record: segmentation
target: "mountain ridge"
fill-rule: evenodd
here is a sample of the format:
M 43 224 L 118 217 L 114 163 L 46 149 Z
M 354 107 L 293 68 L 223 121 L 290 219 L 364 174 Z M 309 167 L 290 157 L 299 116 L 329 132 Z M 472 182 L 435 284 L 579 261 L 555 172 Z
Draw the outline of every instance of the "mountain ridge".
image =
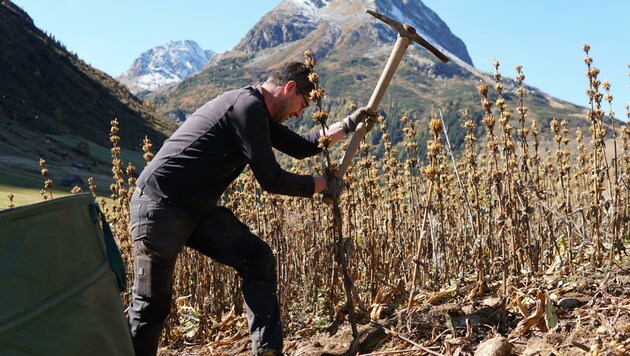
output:
M 285 0 L 274 9 L 262 17 L 233 49 L 215 57 L 200 73 L 168 88 L 163 88 L 150 97 L 161 113 L 183 120 L 198 107 L 223 91 L 250 84 L 263 82 L 274 67 L 287 60 L 302 61 L 304 49 L 310 49 L 318 60 L 317 70 L 320 75 L 320 84 L 328 92 L 324 100 L 333 118 L 345 115 L 345 108 L 349 103 L 366 104 L 394 45 L 396 31 L 364 11 L 372 9 L 400 22 L 410 22 L 420 35 L 445 52 L 452 60 L 445 65 L 420 45 L 412 44 L 408 49 L 381 104 L 381 110 L 386 117 L 398 118 L 405 115 L 422 125 L 430 114 L 441 107 L 456 146 L 463 144 L 463 131 L 459 124 L 461 109 L 469 110 L 479 122 L 482 114 L 477 87 L 480 80 L 494 86 L 493 73 L 484 73 L 474 67 L 463 42 L 448 30 L 448 26 L 419 0 L 375 0 L 345 1 Z M 527 87 L 529 94 L 524 105 L 530 106 L 529 116 L 540 120 L 543 127 L 554 117 L 570 118 L 574 125 L 584 125 L 585 108 L 554 98 L 533 87 Z M 514 109 L 518 106 L 515 83 L 504 76 L 502 83 L 505 88 L 503 95 L 508 106 Z M 394 121 L 390 131 L 394 145 L 402 140 L 400 124 Z M 303 117 L 290 124 L 294 127 L 312 128 L 312 120 Z M 422 131 L 418 138 L 422 153 L 427 133 Z M 372 141 L 378 143 L 379 133 L 370 133 L 375 136 Z

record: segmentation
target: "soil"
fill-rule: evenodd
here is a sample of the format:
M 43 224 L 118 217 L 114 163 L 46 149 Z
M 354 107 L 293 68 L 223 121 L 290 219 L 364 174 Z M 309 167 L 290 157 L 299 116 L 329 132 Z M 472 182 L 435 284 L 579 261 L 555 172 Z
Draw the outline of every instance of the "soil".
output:
M 509 298 L 499 298 L 501 289 L 500 284 L 485 286 L 483 295 L 478 295 L 479 289 L 474 283 L 460 286 L 447 291 L 418 293 L 414 304 L 408 314 L 402 290 L 390 290 L 379 296 L 381 303 L 374 303 L 371 310 L 358 325 L 359 337 L 354 349 L 352 330 L 347 318 L 334 334 L 315 327 L 288 331 L 285 340 L 285 355 L 473 355 L 630 355 L 630 257 L 624 260 L 605 268 L 578 272 L 571 275 L 548 275 L 516 281 L 509 281 Z M 222 355 L 251 356 L 250 343 L 245 326 L 237 331 L 205 344 L 161 348 L 159 356 L 184 355 Z M 241 326 L 245 320 L 243 316 L 232 316 Z

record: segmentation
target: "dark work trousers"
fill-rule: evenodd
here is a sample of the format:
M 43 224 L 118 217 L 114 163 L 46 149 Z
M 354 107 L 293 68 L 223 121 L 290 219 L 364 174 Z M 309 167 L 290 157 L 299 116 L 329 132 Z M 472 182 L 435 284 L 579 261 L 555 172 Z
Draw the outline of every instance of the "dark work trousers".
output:
M 233 267 L 242 278 L 242 290 L 246 306 L 249 329 L 254 354 L 267 348 L 282 349 L 282 330 L 276 292 L 277 281 L 274 255 L 268 244 L 255 235 L 226 208 L 218 207 L 205 217 L 199 218 L 177 205 L 156 202 L 143 193 L 135 192 L 130 203 L 131 228 L 135 251 L 133 298 L 128 310 L 128 320 L 136 356 L 156 355 L 160 335 L 171 305 L 173 274 L 177 256 L 185 245 L 197 250 L 218 262 Z

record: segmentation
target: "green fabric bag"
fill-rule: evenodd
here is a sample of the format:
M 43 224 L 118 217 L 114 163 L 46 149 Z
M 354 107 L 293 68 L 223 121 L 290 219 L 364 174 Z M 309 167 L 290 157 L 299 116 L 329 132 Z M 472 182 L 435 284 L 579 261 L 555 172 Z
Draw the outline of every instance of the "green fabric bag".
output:
M 103 215 L 89 193 L 69 196 L 21 207 L 0 211 L 0 355 L 130 355 L 134 354 L 118 291 L 125 288 L 125 269 L 119 252 Z

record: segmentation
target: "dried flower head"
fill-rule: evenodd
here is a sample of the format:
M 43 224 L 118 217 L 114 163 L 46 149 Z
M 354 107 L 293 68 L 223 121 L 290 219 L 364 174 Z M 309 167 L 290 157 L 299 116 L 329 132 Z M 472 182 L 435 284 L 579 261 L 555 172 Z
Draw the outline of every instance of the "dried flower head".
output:
M 322 88 L 317 87 L 319 88 L 311 90 L 308 96 L 312 101 L 319 102 L 322 100 L 325 95 L 325 90 Z
M 317 62 L 313 55 L 312 51 L 308 50 L 305 50 L 304 53 L 305 61 L 305 65 L 312 70 L 316 66 Z
M 487 129 L 491 130 L 493 129 L 495 124 L 495 120 L 494 116 L 490 115 L 485 115 L 482 119 L 482 123 Z
M 150 152 L 146 152 L 143 154 L 143 158 L 148 164 L 154 158 L 154 154 Z
M 319 80 L 319 76 L 318 73 L 314 72 L 311 72 L 308 76 L 310 82 L 314 84 L 318 84 Z
M 558 134 L 559 132 L 559 124 L 556 118 L 554 117 L 550 123 L 550 127 L 551 131 L 555 134 Z
M 485 98 L 484 97 L 481 101 L 481 104 L 483 108 L 487 111 L 490 111 L 492 107 L 493 103 L 489 99 Z
M 435 167 L 431 166 L 426 166 L 428 167 L 425 167 L 424 173 L 427 177 L 428 179 L 433 180 L 434 180 L 437 174 L 437 170 Z
M 480 82 L 480 83 L 477 88 L 480 95 L 485 96 L 487 95 L 488 91 L 488 86 L 484 82 Z
M 533 120 L 531 128 L 532 134 L 536 136 L 537 134 L 538 136 L 540 132 L 539 129 L 538 122 L 537 120 Z
M 318 111 L 313 114 L 313 120 L 320 123 L 325 124 L 329 116 L 328 112 L 324 111 Z
M 432 135 L 436 136 L 442 131 L 443 127 L 441 120 L 434 118 L 433 120 L 432 118 L 429 124 L 430 131 Z
M 110 134 L 113 135 L 117 135 L 119 131 L 118 125 L 118 121 L 119 120 L 115 119 L 111 121 L 110 122 Z
M 96 197 L 96 186 L 94 183 L 94 179 L 93 177 L 89 177 L 88 180 L 88 187 L 89 189 L 92 193 L 93 197 Z
M 502 97 L 498 97 L 500 98 L 497 98 L 496 102 L 496 106 L 500 108 L 503 107 L 504 107 L 505 103 L 505 99 Z
M 154 155 L 151 151 L 150 151 L 153 145 L 147 135 L 143 140 L 143 144 L 142 149 L 144 153 L 143 158 L 147 164 L 153 159 Z
M 427 145 L 427 149 L 428 151 L 427 156 L 431 158 L 435 157 L 442 151 L 443 147 L 443 146 L 439 141 L 435 140 L 428 140 Z
M 591 57 L 587 56 L 584 59 L 584 63 L 590 66 L 592 64 L 593 60 Z
M 47 201 L 49 193 L 51 199 L 52 197 L 53 199 L 52 189 L 51 191 L 52 184 L 52 180 L 47 178 L 48 174 L 48 169 L 44 166 L 46 165 L 46 161 L 44 159 L 40 158 L 39 163 L 42 168 L 41 173 L 44 178 L 44 188 L 41 193 L 42 198 Z M 45 193 L 46 189 L 48 192 L 48 194 Z
M 495 152 L 497 151 L 499 146 L 498 142 L 494 140 L 490 140 L 488 143 L 488 147 L 491 152 Z
M 128 165 L 125 171 L 125 173 L 129 176 L 133 176 L 135 173 L 135 166 L 134 166 L 130 163 L 128 163 Z

